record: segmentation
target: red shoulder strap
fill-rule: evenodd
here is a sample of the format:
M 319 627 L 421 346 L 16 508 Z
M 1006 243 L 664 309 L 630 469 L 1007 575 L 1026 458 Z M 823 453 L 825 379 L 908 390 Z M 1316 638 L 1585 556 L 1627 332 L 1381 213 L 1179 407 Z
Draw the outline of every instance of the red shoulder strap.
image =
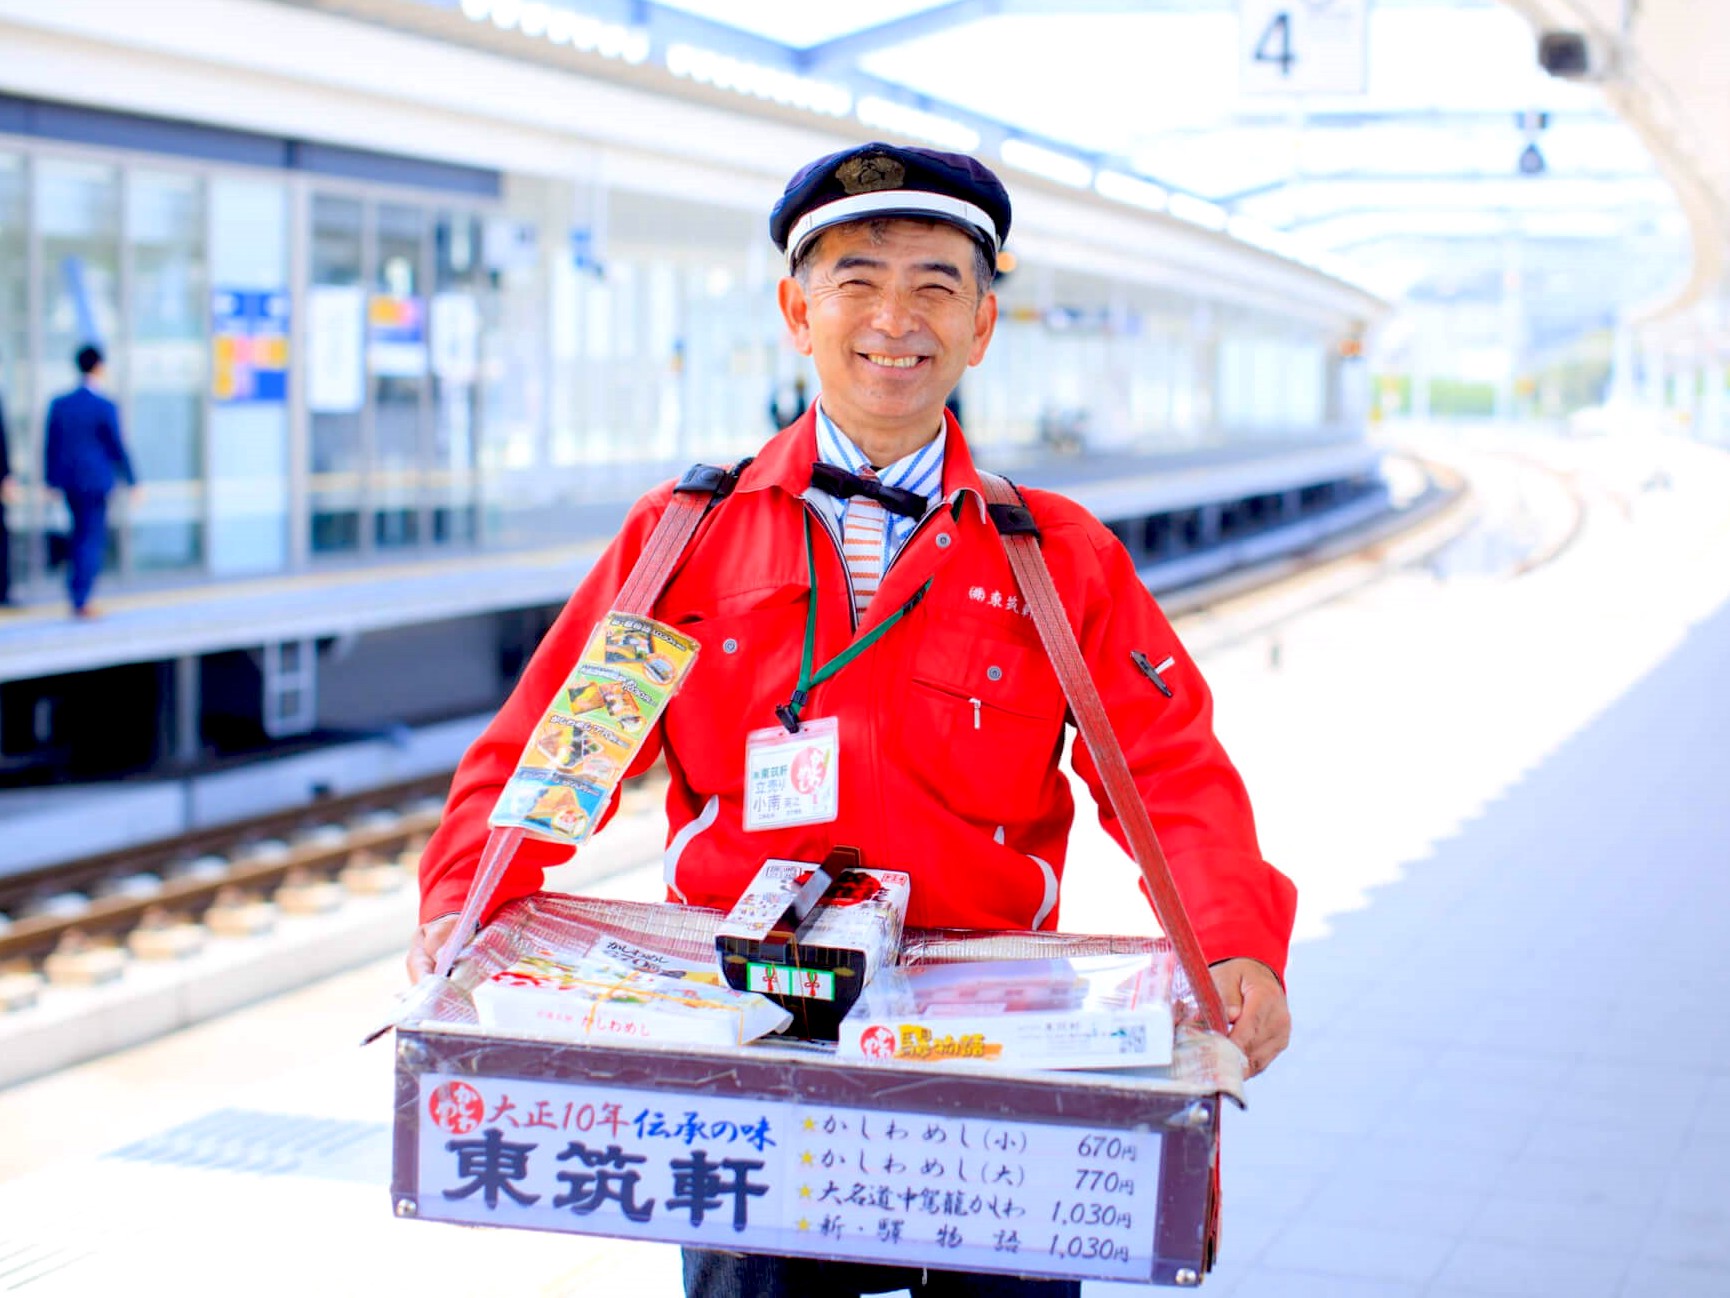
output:
M 671 500 L 650 535 L 612 605 L 614 611 L 648 616 L 708 509 L 729 494 L 750 460 L 750 456 L 728 469 L 704 464 L 693 465 L 676 485 Z M 447 977 L 461 950 L 479 924 L 524 834 L 520 828 L 490 830 L 479 866 L 469 888 L 456 926 L 436 962 L 435 973 Z
M 1158 918 L 1175 951 L 1209 1028 L 1224 1034 L 1228 1029 L 1224 1008 L 1148 814 L 1040 550 L 1037 526 L 1013 484 L 995 474 L 979 473 L 991 515 L 1005 547 L 1012 570 L 1064 692 L 1079 731 L 1093 757 L 1111 805 L 1123 827 L 1150 894 Z
M 668 505 L 651 534 L 613 604 L 614 612 L 649 615 L 701 520 L 711 506 L 729 494 L 752 456 L 727 469 L 705 464 L 694 465 L 676 485 Z

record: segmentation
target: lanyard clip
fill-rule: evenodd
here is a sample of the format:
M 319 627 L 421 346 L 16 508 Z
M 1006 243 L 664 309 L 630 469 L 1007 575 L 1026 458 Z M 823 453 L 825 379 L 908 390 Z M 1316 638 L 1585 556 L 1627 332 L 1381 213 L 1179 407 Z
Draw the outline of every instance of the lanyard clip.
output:
M 801 730 L 799 716 L 806 700 L 806 690 L 795 690 L 788 704 L 777 706 L 774 713 L 789 733 L 797 733 Z

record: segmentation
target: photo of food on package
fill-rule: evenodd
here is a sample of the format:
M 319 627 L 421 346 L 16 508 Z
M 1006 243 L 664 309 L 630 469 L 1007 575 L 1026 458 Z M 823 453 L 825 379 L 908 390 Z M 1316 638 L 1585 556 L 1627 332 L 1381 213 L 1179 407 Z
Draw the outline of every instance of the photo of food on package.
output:
M 564 690 L 566 710 L 577 716 L 592 713 L 604 714 L 628 734 L 640 733 L 644 725 L 644 709 L 655 709 L 656 701 L 644 688 L 624 679 L 613 681 L 589 680 L 576 687 Z
M 611 612 L 594 630 L 583 653 L 552 700 L 525 747 L 517 769 L 503 791 L 488 822 L 495 827 L 518 828 L 535 837 L 575 846 L 589 835 L 670 698 L 690 670 L 699 647 L 696 641 L 651 618 Z
M 604 628 L 603 663 L 634 671 L 640 670 L 647 681 L 659 686 L 668 686 L 681 674 L 695 652 L 695 642 L 650 619 L 631 618 L 616 614 L 610 616 Z
M 588 835 L 611 796 L 612 790 L 594 782 L 560 775 L 554 772 L 520 769 L 507 785 L 492 822 L 497 824 L 501 815 L 506 817 L 505 823 L 517 825 L 530 832 L 562 841 L 578 842 Z
M 604 783 L 621 777 L 636 749 L 631 736 L 622 734 L 606 725 L 553 713 L 544 718 L 525 756 L 525 766 L 549 767 Z

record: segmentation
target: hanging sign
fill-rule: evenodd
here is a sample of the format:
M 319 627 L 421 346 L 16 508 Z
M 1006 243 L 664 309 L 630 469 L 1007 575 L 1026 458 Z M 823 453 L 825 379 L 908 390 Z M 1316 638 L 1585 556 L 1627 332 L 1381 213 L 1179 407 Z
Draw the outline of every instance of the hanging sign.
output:
M 367 308 L 367 352 L 369 369 L 374 375 L 401 378 L 419 378 L 427 373 L 428 363 L 425 301 L 418 296 L 377 293 L 369 298 Z
M 357 286 L 318 285 L 311 288 L 306 299 L 306 397 L 309 410 L 315 413 L 350 413 L 361 410 L 365 400 L 364 341 L 364 292 Z
M 289 297 L 286 292 L 218 288 L 212 291 L 211 329 L 212 349 L 212 399 L 221 404 L 264 402 L 279 403 L 286 400 L 289 346 Z
M 1244 94 L 1361 94 L 1366 90 L 1368 0 L 1239 0 L 1239 46 L 1240 92 Z
M 480 322 L 477 300 L 466 292 L 444 292 L 432 296 L 430 312 L 431 371 L 446 382 L 466 384 L 474 382 L 478 371 Z

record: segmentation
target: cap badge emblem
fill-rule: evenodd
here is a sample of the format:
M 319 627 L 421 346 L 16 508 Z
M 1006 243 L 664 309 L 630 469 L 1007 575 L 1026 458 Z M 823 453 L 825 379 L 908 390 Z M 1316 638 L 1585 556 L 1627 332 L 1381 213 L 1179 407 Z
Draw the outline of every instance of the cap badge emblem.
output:
M 849 158 L 836 169 L 835 178 L 849 195 L 900 188 L 905 178 L 905 166 L 893 158 L 880 153 Z

